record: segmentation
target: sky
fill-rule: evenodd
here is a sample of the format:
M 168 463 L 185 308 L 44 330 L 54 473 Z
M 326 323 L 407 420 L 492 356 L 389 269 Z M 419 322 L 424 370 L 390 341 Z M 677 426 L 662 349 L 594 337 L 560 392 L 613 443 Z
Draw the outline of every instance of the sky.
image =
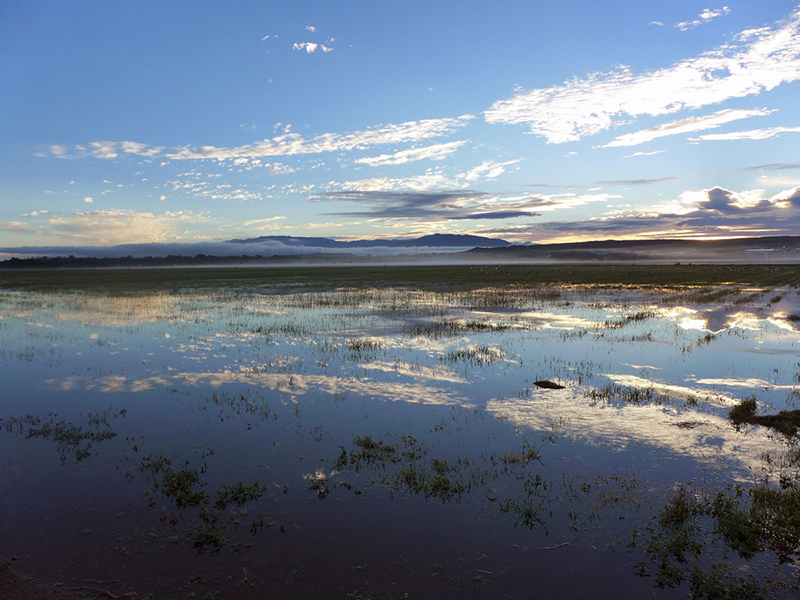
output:
M 500 238 L 519 243 L 569 242 L 601 239 L 718 238 L 800 234 L 800 3 L 796 0 L 755 0 L 719 3 L 678 0 L 668 3 L 614 0 L 456 2 L 406 1 L 117 2 L 5 0 L 0 6 L 0 243 L 6 255 L 43 247 L 98 247 L 122 244 L 199 244 L 270 235 L 329 237 L 339 239 L 416 237 L 433 233 L 462 233 Z

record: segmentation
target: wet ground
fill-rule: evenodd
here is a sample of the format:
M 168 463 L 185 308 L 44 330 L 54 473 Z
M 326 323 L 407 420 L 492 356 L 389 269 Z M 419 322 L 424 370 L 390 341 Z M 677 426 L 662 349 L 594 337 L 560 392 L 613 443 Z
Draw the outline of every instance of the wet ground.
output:
M 728 413 L 747 398 L 761 415 L 800 408 L 800 304 L 796 286 L 740 282 L 592 285 L 549 284 L 522 278 L 498 286 L 492 271 L 482 287 L 480 272 L 472 272 L 471 286 L 391 285 L 391 273 L 382 273 L 380 287 L 365 281 L 340 287 L 246 277 L 238 281 L 224 280 L 128 289 L 5 287 L 0 299 L 0 527 L 0 558 L 18 557 L 13 569 L 76 597 L 200 598 L 619 597 L 793 597 L 799 532 L 793 528 L 800 463 L 795 436 L 768 427 L 732 422 Z

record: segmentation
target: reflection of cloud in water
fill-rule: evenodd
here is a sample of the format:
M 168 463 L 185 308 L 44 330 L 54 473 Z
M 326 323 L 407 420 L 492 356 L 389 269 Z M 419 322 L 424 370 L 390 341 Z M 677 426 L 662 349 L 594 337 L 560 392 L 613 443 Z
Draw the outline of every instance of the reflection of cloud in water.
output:
M 467 383 L 466 379 L 458 375 L 451 370 L 443 367 L 433 368 L 415 364 L 400 362 L 373 361 L 371 363 L 359 364 L 359 368 L 367 370 L 377 370 L 382 372 L 395 373 L 409 377 L 440 381 L 451 383 Z
M 259 386 L 288 393 L 295 397 L 318 393 L 333 394 L 353 394 L 379 400 L 438 405 L 456 405 L 473 406 L 466 399 L 445 388 L 428 386 L 420 383 L 388 382 L 364 377 L 359 379 L 332 377 L 322 375 L 253 373 L 225 371 L 213 373 L 182 373 L 176 376 L 175 382 L 198 386 L 209 386 L 216 387 L 230 383 L 241 383 Z
M 730 329 L 736 328 L 754 331 L 759 331 L 762 329 L 761 322 L 762 320 L 756 315 L 752 313 L 739 312 L 729 316 L 727 327 Z
M 691 396 L 697 399 L 701 399 L 707 401 L 713 400 L 725 405 L 729 405 L 737 401 L 727 394 L 713 390 L 709 390 L 701 388 L 692 388 L 659 382 L 637 376 L 624 374 L 604 374 L 604 377 L 619 385 L 640 388 L 651 389 L 656 393 L 668 395 L 671 397 L 685 400 Z
M 152 377 L 140 379 L 132 379 L 119 375 L 111 375 L 103 377 L 94 377 L 72 376 L 60 381 L 53 379 L 47 380 L 43 383 L 62 391 L 93 390 L 107 393 L 138 392 L 146 391 L 159 386 L 165 386 L 174 382 L 164 377 Z
M 781 390 L 782 389 L 790 390 L 796 387 L 792 385 L 781 385 L 770 382 L 766 380 L 754 378 L 704 378 L 700 379 L 691 379 L 696 383 L 701 385 L 722 386 L 748 388 L 775 389 Z
M 596 328 L 602 326 L 602 322 L 588 320 L 574 315 L 532 311 L 519 313 L 517 317 L 523 320 L 527 320 L 531 324 L 540 328 L 568 329 L 570 330 L 578 328 Z
M 622 451 L 643 444 L 660 448 L 674 455 L 690 457 L 705 463 L 714 463 L 721 457 L 738 462 L 741 467 L 755 470 L 762 466 L 761 457 L 764 451 L 776 451 L 782 448 L 781 442 L 768 436 L 762 429 L 753 429 L 744 434 L 736 432 L 725 418 L 695 410 L 651 405 L 629 405 L 615 406 L 592 403 L 584 397 L 582 387 L 573 387 L 562 390 L 550 390 L 537 393 L 529 399 L 490 400 L 486 409 L 495 416 L 508 420 L 517 426 L 545 432 L 555 423 L 564 422 L 564 435 L 578 442 L 592 446 L 608 445 Z M 738 478 L 745 479 L 748 475 L 741 473 Z
M 766 321 L 775 327 L 783 330 L 796 333 L 800 331 L 790 322 L 786 318 L 786 314 L 782 315 L 776 315 L 772 317 L 767 318 Z
M 386 401 L 436 405 L 461 405 L 470 408 L 474 405 L 451 390 L 415 382 L 392 382 L 364 377 L 356 379 L 315 375 L 283 373 L 259 373 L 243 370 L 239 371 L 180 373 L 172 375 L 134 379 L 119 375 L 100 377 L 72 376 L 60 381 L 53 379 L 45 381 L 48 386 L 64 391 L 92 390 L 106 393 L 143 392 L 159 386 L 176 386 L 185 385 L 217 388 L 223 385 L 235 383 L 257 386 L 286 393 L 294 398 L 316 394 L 351 394 Z M 412 371 L 409 376 L 418 377 L 417 373 Z M 454 381 L 439 378 L 449 383 Z
M 707 327 L 707 323 L 706 319 L 698 318 L 686 318 L 681 320 L 678 324 L 679 327 L 685 330 L 698 331 L 708 331 Z

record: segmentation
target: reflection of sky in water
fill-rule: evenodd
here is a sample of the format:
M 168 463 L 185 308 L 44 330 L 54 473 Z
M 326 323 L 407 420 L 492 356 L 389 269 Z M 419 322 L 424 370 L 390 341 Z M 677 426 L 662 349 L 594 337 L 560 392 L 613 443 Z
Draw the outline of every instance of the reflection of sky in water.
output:
M 52 412 L 71 422 L 86 422 L 86 415 L 127 410 L 112 423 L 123 434 L 104 445 L 115 450 L 117 458 L 97 456 L 96 479 L 82 483 L 90 490 L 102 489 L 111 472 L 128 469 L 142 449 L 195 459 L 199 445 L 213 446 L 235 480 L 258 475 L 292 483 L 285 512 L 299 511 L 309 482 L 336 477 L 329 461 L 358 434 L 381 436 L 406 431 L 425 440 L 441 429 L 453 437 L 461 451 L 478 455 L 519 442 L 520 436 L 548 433 L 556 424 L 564 437 L 550 453 L 564 455 L 540 468 L 557 479 L 559 470 L 624 465 L 627 459 L 669 461 L 675 468 L 651 486 L 673 487 L 675 473 L 688 479 L 722 464 L 717 480 L 744 480 L 759 469 L 763 454 L 780 450 L 781 440 L 759 428 L 738 434 L 726 421 L 727 409 L 749 394 L 775 409 L 791 408 L 800 361 L 800 337 L 785 308 L 716 306 L 659 306 L 654 299 L 627 294 L 624 302 L 572 293 L 569 302 L 536 298 L 499 308 L 470 306 L 468 295 L 393 291 L 282 295 L 218 290 L 204 294 L 134 294 L 118 297 L 84 294 L 0 294 L 0 375 L 4 383 L 0 401 L 0 418 Z M 590 401 L 585 393 L 611 384 L 652 389 L 673 399 L 670 404 L 638 406 Z M 60 479 L 58 465 L 41 444 L 35 452 L 23 437 L 0 436 L 0 451 Z M 42 481 L 14 494 L 23 503 L 45 502 L 33 492 L 48 493 Z M 0 495 L 25 476 L 17 463 L 14 473 L 0 477 Z M 541 390 L 532 383 L 543 378 L 563 382 L 565 390 Z M 500 420 L 470 422 L 474 410 Z M 125 488 L 113 488 L 109 493 L 125 505 Z M 435 335 L 420 335 L 421 327 L 434 324 Z M 450 425 L 450 410 L 467 410 Z M 569 463 L 572 454 L 592 459 Z

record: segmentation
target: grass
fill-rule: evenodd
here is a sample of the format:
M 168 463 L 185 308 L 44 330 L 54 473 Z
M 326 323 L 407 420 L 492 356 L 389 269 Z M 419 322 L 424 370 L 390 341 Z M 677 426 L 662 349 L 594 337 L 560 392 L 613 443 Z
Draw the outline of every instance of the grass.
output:
M 120 292 L 130 290 L 170 290 L 182 287 L 206 288 L 218 286 L 290 286 L 294 292 L 310 288 L 320 291 L 349 287 L 357 288 L 372 287 L 381 288 L 404 287 L 432 290 L 453 289 L 474 290 L 487 286 L 503 288 L 508 286 L 554 284 L 614 286 L 644 286 L 657 287 L 732 284 L 746 286 L 800 286 L 800 267 L 795 265 L 664 265 L 548 264 L 544 265 L 506 265 L 480 270 L 460 265 L 424 266 L 345 266 L 274 268 L 258 268 L 90 269 L 0 272 L 0 289 L 54 290 L 83 289 L 111 292 Z M 713 292 L 704 292 L 701 296 L 706 303 L 716 300 Z M 731 294 L 725 290 L 720 298 Z
M 748 397 L 732 408 L 729 413 L 729 418 L 737 429 L 744 423 L 766 426 L 775 429 L 786 436 L 791 438 L 795 436 L 800 425 L 800 410 L 784 410 L 772 415 L 756 415 L 757 401 L 755 397 Z
M 686 580 L 692 598 L 714 600 L 764 598 L 769 591 L 770 577 L 758 581 L 737 566 L 736 558 L 751 561 L 759 557 L 768 561 L 767 552 L 777 556 L 780 564 L 795 561 L 800 555 L 800 490 L 788 481 L 782 488 L 760 483 L 746 490 L 735 484 L 714 492 L 691 491 L 682 485 L 660 510 L 648 526 L 642 540 L 635 540 L 632 544 L 641 546 L 650 560 L 650 566 L 640 564 L 643 574 L 652 574 L 657 587 L 681 587 Z

